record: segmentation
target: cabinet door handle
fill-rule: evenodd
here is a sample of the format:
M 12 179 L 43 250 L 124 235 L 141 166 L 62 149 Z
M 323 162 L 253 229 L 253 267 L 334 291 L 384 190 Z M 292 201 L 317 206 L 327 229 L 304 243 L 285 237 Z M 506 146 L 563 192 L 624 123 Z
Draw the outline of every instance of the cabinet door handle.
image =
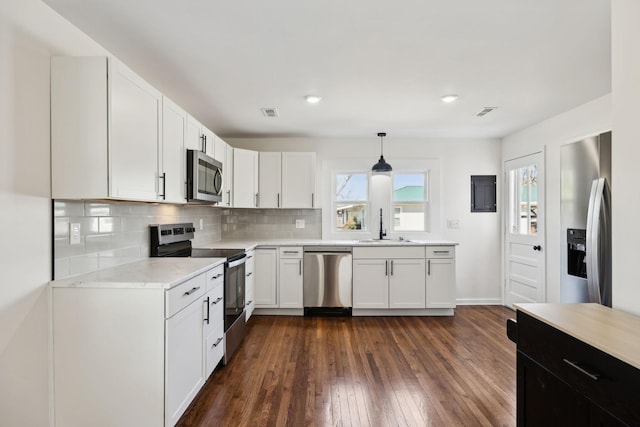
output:
M 255 196 L 255 207 L 259 207 L 259 193 L 256 193 Z
M 302 275 L 302 259 L 300 259 L 299 262 L 299 275 Z
M 230 196 L 231 190 L 227 190 L 227 206 L 230 206 Z
M 572 367 L 590 378 L 595 381 L 598 381 L 600 375 L 596 373 L 592 373 L 583 368 L 576 363 L 572 362 L 565 358 L 563 361 Z
M 385 260 L 385 276 L 388 276 L 388 260 Z
M 427 270 L 427 274 L 430 275 L 431 260 L 429 259 L 427 262 L 428 269 Z
M 210 298 L 208 297 L 206 298 L 207 312 L 206 319 L 204 319 L 208 325 L 210 322 L 210 306 L 209 301 L 210 303 Z
M 166 200 L 166 173 L 162 173 L 162 175 L 158 178 L 162 179 L 162 194 L 158 195 L 161 196 L 163 200 Z
M 213 343 L 212 347 L 217 347 L 223 339 L 221 336 L 215 343 Z
M 253 300 L 249 301 L 246 303 L 247 306 L 252 304 L 253 302 Z
M 280 193 L 277 193 L 277 206 L 279 209 L 280 205 Z
M 315 202 L 314 198 L 315 194 L 313 192 L 311 196 L 312 200 L 311 206 L 312 208 L 315 207 Z
M 212 304 L 217 304 L 224 299 L 222 297 L 218 297 L 215 301 L 212 302 Z
M 206 135 L 204 134 L 202 134 L 200 138 L 202 142 L 202 152 L 205 153 L 206 153 Z
M 187 296 L 192 294 L 201 288 L 200 287 L 200 286 L 196 287 L 195 287 L 190 290 L 185 292 L 184 295 Z
M 390 263 L 390 275 L 393 276 L 393 260 L 391 260 Z
M 250 272 L 246 274 L 246 277 L 248 277 L 252 275 L 254 273 Z

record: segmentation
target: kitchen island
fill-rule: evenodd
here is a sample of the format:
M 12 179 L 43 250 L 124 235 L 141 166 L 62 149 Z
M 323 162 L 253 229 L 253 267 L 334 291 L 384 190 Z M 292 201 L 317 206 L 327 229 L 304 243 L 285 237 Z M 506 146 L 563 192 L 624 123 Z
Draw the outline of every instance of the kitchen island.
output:
M 611 426 L 640 425 L 640 317 L 597 304 L 517 304 L 517 324 L 510 321 L 508 328 L 510 338 L 517 343 L 517 425 L 598 425 Z

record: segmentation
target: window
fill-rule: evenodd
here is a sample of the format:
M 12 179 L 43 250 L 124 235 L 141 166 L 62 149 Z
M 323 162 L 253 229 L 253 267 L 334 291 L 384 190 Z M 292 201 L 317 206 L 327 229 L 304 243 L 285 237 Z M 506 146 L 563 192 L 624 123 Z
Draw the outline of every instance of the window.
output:
M 393 219 L 393 231 L 426 231 L 426 224 L 427 204 L 428 200 L 426 191 L 427 185 L 427 173 L 393 173 L 392 199 L 394 216 Z
M 538 172 L 535 164 L 514 169 L 508 171 L 508 179 L 509 191 L 508 195 L 509 211 L 509 229 L 512 234 L 530 235 L 535 236 L 538 228 L 537 223 L 538 202 L 537 195 Z
M 367 229 L 368 213 L 368 173 L 335 173 L 335 195 L 336 231 L 363 231 Z

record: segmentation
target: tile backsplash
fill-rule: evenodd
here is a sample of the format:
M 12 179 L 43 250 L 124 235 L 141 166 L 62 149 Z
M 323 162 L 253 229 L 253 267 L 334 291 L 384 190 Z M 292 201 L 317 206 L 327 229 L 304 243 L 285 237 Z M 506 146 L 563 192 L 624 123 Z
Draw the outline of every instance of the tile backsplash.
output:
M 196 228 L 193 246 L 200 246 L 218 241 L 222 238 L 221 225 L 221 217 L 222 209 L 208 206 L 175 205 L 109 201 L 69 200 L 55 200 L 53 204 L 54 256 L 54 278 L 59 279 L 149 257 L 149 224 L 193 222 Z M 78 244 L 70 244 L 70 224 L 80 223 L 80 238 Z M 201 219 L 203 226 L 200 231 L 200 224 Z
M 285 239 L 322 239 L 322 224 L 321 209 L 228 209 L 222 208 L 222 236 L 224 240 L 238 239 L 242 240 Z M 305 228 L 297 228 L 297 223 L 302 226 Z
M 54 278 L 60 279 L 142 259 L 149 257 L 149 224 L 192 222 L 197 230 L 192 244 L 196 247 L 224 240 L 303 239 L 320 239 L 322 235 L 321 209 L 233 209 L 209 206 L 161 204 L 95 200 L 53 200 Z M 80 238 L 77 244 L 70 244 L 70 224 L 80 224 Z M 305 228 L 296 228 L 297 222 L 300 227 L 303 223 Z

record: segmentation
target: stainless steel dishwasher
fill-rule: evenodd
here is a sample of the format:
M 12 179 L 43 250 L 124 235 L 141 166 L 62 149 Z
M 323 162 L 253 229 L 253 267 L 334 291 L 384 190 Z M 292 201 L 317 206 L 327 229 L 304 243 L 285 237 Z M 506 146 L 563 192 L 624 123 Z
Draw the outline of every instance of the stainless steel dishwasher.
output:
M 309 246 L 304 248 L 303 302 L 305 315 L 351 315 L 352 303 L 352 247 Z

